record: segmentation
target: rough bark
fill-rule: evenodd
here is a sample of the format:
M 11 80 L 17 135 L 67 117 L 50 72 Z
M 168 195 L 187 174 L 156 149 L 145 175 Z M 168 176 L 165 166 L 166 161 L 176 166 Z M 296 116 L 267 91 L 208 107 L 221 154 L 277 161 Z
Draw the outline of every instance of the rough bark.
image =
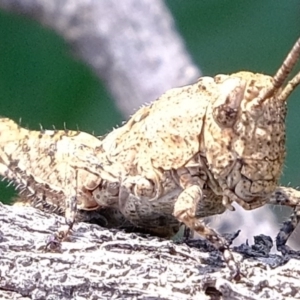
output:
M 199 76 L 200 71 L 193 63 L 185 48 L 184 42 L 176 31 L 173 19 L 165 5 L 161 0 L 128 0 L 124 1 L 72 0 L 0 0 L 0 8 L 32 18 L 54 30 L 65 39 L 72 51 L 91 67 L 96 74 L 103 80 L 116 101 L 118 108 L 127 116 L 131 115 L 133 111 L 145 103 L 154 100 L 169 88 L 180 86 L 193 82 Z
M 13 296 L 17 299 L 157 299 L 287 299 L 300 299 L 299 281 L 300 271 L 300 260 L 284 258 L 268 253 L 271 243 L 268 237 L 257 237 L 255 246 L 242 245 L 235 249 L 243 255 L 235 253 L 235 258 L 241 262 L 241 269 L 245 276 L 239 283 L 231 280 L 228 268 L 224 266 L 220 254 L 204 242 L 198 241 L 190 242 L 190 246 L 156 238 L 125 233 L 121 231 L 105 229 L 97 225 L 82 223 L 77 224 L 69 239 L 56 247 L 45 250 L 45 246 L 52 238 L 59 225 L 64 223 L 64 219 L 53 214 L 47 214 L 32 208 L 0 205 L 0 277 L 0 296 L 8 298 Z

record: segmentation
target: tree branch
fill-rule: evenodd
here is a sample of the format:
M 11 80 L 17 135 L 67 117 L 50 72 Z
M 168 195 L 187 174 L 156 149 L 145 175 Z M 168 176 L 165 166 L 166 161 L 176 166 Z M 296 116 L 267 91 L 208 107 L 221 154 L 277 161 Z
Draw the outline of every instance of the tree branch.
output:
M 0 0 L 0 8 L 32 18 L 54 30 L 64 38 L 74 53 L 90 66 L 99 77 L 103 80 L 116 101 L 119 108 L 126 116 L 132 115 L 133 111 L 145 103 L 154 100 L 169 88 L 180 86 L 193 82 L 198 77 L 200 73 L 187 52 L 183 41 L 176 31 L 172 16 L 161 0 L 136 0 L 114 1 L 80 0 L 54 0 L 50 1 L 38 0 Z
M 77 299 L 81 297 L 88 299 L 96 298 L 157 299 L 219 299 L 221 295 L 225 299 L 281 299 L 285 297 L 300 299 L 299 283 L 300 263 L 297 259 L 284 264 L 286 260 L 276 255 L 269 255 L 260 239 L 255 247 L 244 245 L 236 249 L 251 258 L 244 259 L 240 254 L 235 254 L 235 258 L 241 260 L 241 271 L 246 274 L 238 284 L 229 279 L 230 275 L 228 270 L 221 261 L 221 255 L 204 242 L 196 242 L 199 249 L 182 244 L 177 246 L 174 242 L 150 237 L 142 237 L 135 234 L 127 234 L 121 231 L 104 229 L 97 225 L 78 223 L 68 241 L 64 241 L 53 252 L 44 250 L 46 244 L 51 238 L 60 224 L 64 223 L 64 218 L 51 214 L 47 214 L 30 207 L 15 207 L 0 205 L 0 250 L 1 254 L 0 269 L 0 296 L 18 295 L 32 299 Z

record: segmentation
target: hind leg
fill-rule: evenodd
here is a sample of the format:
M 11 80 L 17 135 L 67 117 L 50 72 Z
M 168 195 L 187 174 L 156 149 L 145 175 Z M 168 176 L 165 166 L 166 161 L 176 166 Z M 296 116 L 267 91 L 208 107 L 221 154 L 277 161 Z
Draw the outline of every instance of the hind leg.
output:
M 56 247 L 57 249 L 56 244 L 58 244 L 62 241 L 66 239 L 70 233 L 75 222 L 75 221 L 77 214 L 77 197 L 74 193 L 74 195 L 70 195 L 65 201 L 65 220 L 66 224 L 65 225 L 61 225 L 57 231 L 49 240 L 45 248 L 48 249 L 48 248 L 54 250 Z
M 64 177 L 60 176 L 61 173 L 59 171 L 56 175 L 56 180 L 64 187 L 62 191 L 65 198 L 64 200 L 65 210 L 65 219 L 66 225 L 61 226 L 58 230 L 56 235 L 60 241 L 66 238 L 72 229 L 75 222 L 76 217 L 77 213 L 78 198 L 79 194 L 78 170 L 75 170 L 70 168 L 65 170 Z

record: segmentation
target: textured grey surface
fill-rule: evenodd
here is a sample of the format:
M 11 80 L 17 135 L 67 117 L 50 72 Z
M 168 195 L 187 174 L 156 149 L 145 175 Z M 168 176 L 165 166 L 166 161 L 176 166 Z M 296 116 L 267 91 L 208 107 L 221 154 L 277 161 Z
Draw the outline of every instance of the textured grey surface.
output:
M 269 239 L 265 237 L 256 238 L 257 243 L 255 247 L 244 245 L 236 249 L 251 258 L 245 258 L 235 252 L 234 257 L 241 262 L 241 270 L 245 275 L 239 283 L 231 281 L 228 269 L 224 265 L 218 252 L 214 251 L 204 242 L 195 243 L 202 250 L 182 244 L 177 245 L 170 241 L 149 237 L 142 237 L 135 234 L 127 234 L 121 231 L 104 229 L 96 225 L 81 223 L 75 225 L 73 234 L 54 251 L 44 251 L 45 245 L 58 227 L 64 221 L 61 217 L 44 213 L 31 208 L 0 205 L 0 296 L 21 299 L 21 295 L 30 299 L 300 299 L 299 285 L 300 263 L 296 258 L 288 261 L 276 255 L 268 255 Z

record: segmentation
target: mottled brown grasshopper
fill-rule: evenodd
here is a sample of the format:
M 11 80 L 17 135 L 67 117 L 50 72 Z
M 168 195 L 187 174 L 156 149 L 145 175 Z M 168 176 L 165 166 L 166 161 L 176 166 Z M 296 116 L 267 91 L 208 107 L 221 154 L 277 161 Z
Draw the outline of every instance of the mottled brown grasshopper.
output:
M 175 197 L 173 214 L 181 222 L 207 239 L 223 252 L 226 261 L 231 264 L 232 258 L 223 239 L 214 231 L 203 224 L 197 216 L 199 204 L 204 203 L 208 193 L 214 192 L 216 204 L 233 211 L 232 202 L 236 202 L 244 208 L 250 210 L 268 203 L 278 184 L 285 156 L 285 132 L 286 100 L 300 82 L 300 72 L 285 85 L 285 81 L 296 63 L 300 53 L 300 38 L 296 43 L 274 77 L 248 72 L 241 72 L 229 75 L 218 75 L 213 78 L 209 77 L 201 77 L 196 84 L 170 90 L 149 106 L 144 107 L 137 111 L 125 125 L 109 134 L 103 141 L 103 148 L 112 166 L 117 163 L 125 167 L 126 173 L 122 174 L 122 183 L 119 208 L 124 215 L 134 219 L 137 213 L 131 204 L 127 210 L 126 200 L 133 198 L 151 202 L 164 197 L 177 186 L 182 190 Z M 174 182 L 171 189 L 169 182 Z M 237 271 L 232 264 L 232 270 Z M 134 180 L 135 175 L 139 180 Z
M 270 202 L 288 205 L 295 207 L 299 204 L 299 195 L 294 190 L 296 196 L 291 200 L 288 195 L 290 190 L 277 187 L 285 155 L 285 131 L 286 99 L 300 82 L 300 72 L 284 86 L 285 81 L 296 63 L 300 53 L 300 38 L 274 77 L 248 72 L 241 72 L 229 75 L 218 75 L 214 77 L 202 77 L 195 84 L 171 90 L 150 105 L 139 109 L 125 125 L 113 131 L 101 141 L 84 133 L 64 132 L 48 132 L 42 133 L 27 131 L 12 123 L 6 127 L 10 120 L 6 119 L 0 125 L 0 174 L 19 183 L 29 192 L 43 199 L 52 197 L 59 204 L 65 201 L 66 219 L 70 227 L 74 222 L 77 204 L 82 209 L 95 209 L 99 207 L 117 207 L 125 217 L 137 226 L 169 226 L 165 221 L 172 223 L 175 228 L 180 221 L 207 239 L 218 249 L 222 251 L 225 259 L 233 271 L 238 275 L 238 270 L 226 243 L 215 231 L 204 225 L 200 218 L 206 216 L 222 212 L 226 209 L 233 210 L 232 202 L 236 202 L 246 209 L 253 209 Z M 286 253 L 285 241 L 292 230 L 286 225 L 277 239 L 277 243 Z M 299 222 L 298 209 L 293 216 L 293 225 Z M 18 132 L 16 136 L 8 132 Z

